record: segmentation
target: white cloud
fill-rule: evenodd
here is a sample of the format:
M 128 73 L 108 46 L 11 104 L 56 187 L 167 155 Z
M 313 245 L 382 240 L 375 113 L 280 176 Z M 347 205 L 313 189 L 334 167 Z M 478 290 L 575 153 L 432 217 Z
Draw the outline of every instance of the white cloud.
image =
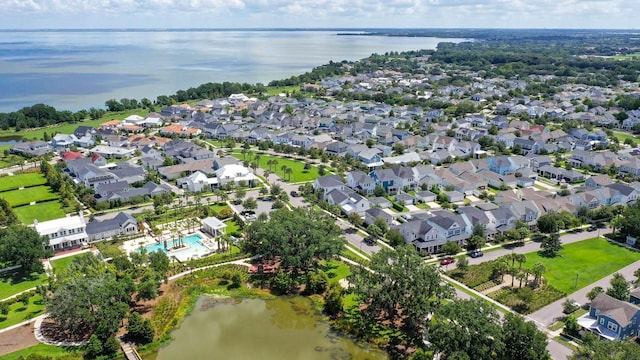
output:
M 76 27 L 111 27 L 120 22 L 124 23 L 141 22 L 150 27 L 189 27 L 196 20 L 205 16 L 216 23 L 239 27 L 274 27 L 289 26 L 312 27 L 559 27 L 608 27 L 615 28 L 636 26 L 633 14 L 640 12 L 640 2 L 623 0 L 383 0 L 0 0 L 0 27 L 23 27 L 36 21 L 54 24 L 59 20 L 59 27 L 67 27 L 70 19 L 78 20 Z

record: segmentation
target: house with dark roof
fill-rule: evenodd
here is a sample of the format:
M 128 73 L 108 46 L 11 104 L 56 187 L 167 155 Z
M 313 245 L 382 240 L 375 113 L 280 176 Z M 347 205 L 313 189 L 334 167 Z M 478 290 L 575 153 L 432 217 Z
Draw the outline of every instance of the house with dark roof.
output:
M 318 177 L 314 182 L 313 187 L 315 191 L 321 190 L 323 194 L 323 200 L 328 193 L 335 189 L 340 190 L 345 190 L 345 185 L 342 179 L 339 175 L 327 175 L 329 176 Z
M 365 212 L 365 217 L 364 221 L 367 226 L 372 224 L 379 218 L 383 219 L 387 224 L 387 226 L 391 226 L 393 224 L 394 218 L 392 215 L 380 208 L 371 208 Z
M 131 215 L 121 212 L 112 219 L 100 221 L 99 220 L 95 220 L 87 224 L 86 228 L 86 232 L 88 236 L 88 241 L 92 242 L 111 238 L 115 236 L 128 235 L 132 235 L 139 232 L 137 221 Z
M 604 293 L 600 293 L 591 301 L 589 313 L 579 318 L 577 323 L 585 329 L 594 333 L 603 338 L 610 340 L 624 340 L 639 335 L 640 331 L 640 307 L 634 304 L 616 299 Z

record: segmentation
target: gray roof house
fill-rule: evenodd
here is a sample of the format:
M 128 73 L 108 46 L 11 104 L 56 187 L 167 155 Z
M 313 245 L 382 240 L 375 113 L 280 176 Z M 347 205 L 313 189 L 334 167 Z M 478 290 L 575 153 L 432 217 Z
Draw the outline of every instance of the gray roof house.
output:
M 86 229 L 86 234 L 87 232 L 89 242 L 92 242 L 112 238 L 113 236 L 130 235 L 136 234 L 139 230 L 137 222 L 132 216 L 124 212 L 120 212 L 113 219 L 101 221 L 95 220 L 87 224 Z

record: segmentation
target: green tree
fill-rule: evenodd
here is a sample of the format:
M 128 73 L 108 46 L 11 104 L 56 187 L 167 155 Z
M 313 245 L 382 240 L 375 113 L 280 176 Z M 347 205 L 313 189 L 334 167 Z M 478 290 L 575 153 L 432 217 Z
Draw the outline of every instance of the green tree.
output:
M 454 255 L 462 251 L 462 249 L 458 243 L 453 241 L 448 241 L 442 246 L 442 250 L 444 254 L 449 255 Z
M 553 257 L 557 256 L 562 248 L 560 237 L 558 233 L 553 233 L 544 237 L 541 244 L 541 253 L 546 257 Z
M 39 235 L 35 229 L 21 225 L 14 225 L 0 230 L 0 261 L 13 265 L 19 265 L 29 272 L 43 272 L 44 270 L 41 259 L 46 257 L 53 256 L 52 251 L 47 249 L 49 244 L 48 239 Z
M 503 352 L 504 344 L 499 314 L 495 308 L 482 300 L 473 299 L 455 301 L 444 304 L 436 313 L 429 327 L 428 339 L 432 344 L 433 349 L 440 353 L 444 354 L 447 359 L 493 359 Z
M 421 330 L 426 324 L 428 314 L 435 310 L 442 299 L 450 299 L 453 295 L 453 290 L 449 285 L 441 281 L 438 270 L 433 266 L 425 264 L 423 260 L 410 245 L 397 246 L 396 251 L 385 248 L 372 256 L 369 266 L 370 270 L 360 267 L 355 268 L 349 278 L 349 282 L 352 286 L 351 290 L 365 306 L 360 308 L 366 322 L 370 324 L 386 321 L 403 329 L 413 336 L 418 336 Z
M 465 271 L 468 269 L 469 263 L 468 258 L 464 257 L 462 257 L 457 261 L 456 266 L 457 269 L 464 272 Z
M 387 193 L 383 186 L 382 186 L 378 184 L 378 185 L 375 186 L 374 191 L 374 196 L 379 197 L 383 197 L 387 195 Z
M 621 273 L 615 273 L 610 281 L 610 287 L 606 290 L 606 294 L 616 299 L 624 301 L 628 301 L 629 297 L 629 289 L 627 281 Z
M 164 279 L 169 271 L 170 265 L 170 261 L 166 253 L 157 249 L 156 251 L 149 253 L 148 256 L 149 267 L 155 272 L 157 273 L 159 277 Z
M 542 262 L 538 262 L 533 265 L 531 271 L 534 275 L 534 286 L 538 286 L 542 278 L 542 275 L 547 271 L 546 267 Z
M 597 336 L 588 332 L 582 337 L 583 345 L 578 348 L 570 358 L 572 360 L 632 360 L 640 359 L 640 348 L 635 342 L 629 341 L 618 341 L 600 340 Z
M 312 208 L 294 208 L 293 210 L 281 209 L 271 212 L 269 220 L 265 222 L 254 222 L 246 228 L 247 237 L 244 243 L 244 249 L 253 254 L 260 254 L 267 260 L 279 258 L 281 262 L 281 268 L 295 273 L 304 272 L 317 266 L 319 261 L 332 258 L 340 252 L 344 240 L 341 237 L 341 230 L 330 216 L 323 212 Z
M 361 216 L 357 213 L 355 212 L 353 212 L 349 214 L 347 218 L 348 218 L 349 222 L 356 226 L 361 226 L 364 222 L 364 221 Z
M 558 214 L 554 213 L 548 213 L 543 215 L 538 218 L 537 225 L 539 231 L 549 234 L 558 232 L 560 228 L 559 223 Z
M 551 358 L 547 348 L 547 339 L 546 335 L 539 331 L 533 322 L 524 321 L 521 317 L 511 314 L 507 314 L 502 325 L 502 332 L 504 336 L 504 346 L 498 359 L 509 360 L 515 359 L 522 360 L 550 360 Z
M 591 301 L 593 301 L 597 295 L 604 292 L 604 290 L 602 287 L 598 286 L 597 286 L 593 288 L 586 294 L 586 297 Z
M 339 315 L 343 310 L 343 295 L 344 289 L 337 283 L 332 283 L 329 287 L 325 299 L 324 311 L 330 316 L 334 317 Z
M 392 247 L 396 247 L 401 245 L 405 243 L 404 239 L 401 233 L 396 229 L 390 229 L 386 234 L 386 238 L 388 242 Z
M 100 356 L 103 352 L 102 341 L 98 338 L 96 334 L 92 334 L 89 340 L 86 347 L 86 357 L 90 359 L 94 359 Z
M 127 331 L 127 336 L 132 340 L 138 343 L 142 344 L 146 344 L 152 342 L 154 337 L 154 332 L 153 328 L 149 319 L 143 319 L 138 312 L 134 312 L 128 317 L 128 321 L 126 329 Z
M 258 205 L 256 200 L 252 197 L 248 197 L 250 198 L 245 199 L 242 205 L 246 210 L 250 210 L 251 211 L 256 209 Z

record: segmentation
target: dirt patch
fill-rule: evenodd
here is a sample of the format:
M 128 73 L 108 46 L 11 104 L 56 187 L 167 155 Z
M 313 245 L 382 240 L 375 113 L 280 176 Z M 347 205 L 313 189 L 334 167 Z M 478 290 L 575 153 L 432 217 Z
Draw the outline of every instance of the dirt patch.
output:
M 16 351 L 39 344 L 39 343 L 35 337 L 33 329 L 33 322 L 5 332 L 0 335 L 0 355 L 2 355 Z
M 41 323 L 40 329 L 42 336 L 49 341 L 54 342 L 76 342 L 87 341 L 90 335 L 88 330 L 74 329 L 77 333 L 72 333 L 68 331 L 63 331 L 60 326 L 54 323 L 51 319 L 47 318 Z

